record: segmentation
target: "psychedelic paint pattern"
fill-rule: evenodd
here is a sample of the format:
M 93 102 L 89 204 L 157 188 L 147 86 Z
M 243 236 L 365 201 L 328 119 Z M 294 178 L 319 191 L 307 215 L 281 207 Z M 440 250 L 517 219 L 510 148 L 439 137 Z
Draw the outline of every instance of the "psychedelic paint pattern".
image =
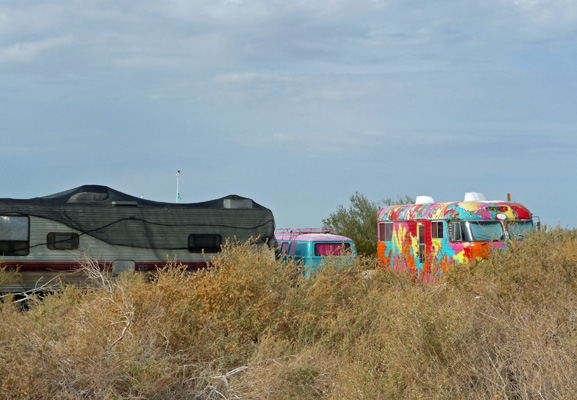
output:
M 378 214 L 378 257 L 384 265 L 388 265 L 397 270 L 408 270 L 421 277 L 437 272 L 443 273 L 449 265 L 487 258 L 497 248 L 505 248 L 508 240 L 521 240 L 533 227 L 533 216 L 526 207 L 518 203 L 499 201 L 464 201 L 460 202 L 414 204 L 383 207 Z

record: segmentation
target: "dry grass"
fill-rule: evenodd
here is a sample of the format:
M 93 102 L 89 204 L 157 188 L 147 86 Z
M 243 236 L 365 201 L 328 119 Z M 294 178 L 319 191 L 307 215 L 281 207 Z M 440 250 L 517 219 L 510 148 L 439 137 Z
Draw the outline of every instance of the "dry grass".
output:
M 271 258 L 269 253 L 248 245 L 228 246 L 219 256 L 213 268 L 191 274 L 175 264 L 151 276 L 128 273 L 115 278 L 102 273 L 87 261 L 86 272 L 93 277 L 94 290 L 68 289 L 37 300 L 30 298 L 25 312 L 7 296 L 0 305 L 0 398 L 15 399 L 383 399 L 572 399 L 576 395 L 577 369 L 577 233 L 561 229 L 554 229 L 531 236 L 520 246 L 516 245 L 482 263 L 455 267 L 435 285 L 413 284 L 412 277 L 380 269 L 369 275 L 361 272 L 377 267 L 376 260 L 363 258 L 354 264 L 340 267 L 330 258 L 324 270 L 314 279 L 302 279 L 293 264 L 283 264 Z

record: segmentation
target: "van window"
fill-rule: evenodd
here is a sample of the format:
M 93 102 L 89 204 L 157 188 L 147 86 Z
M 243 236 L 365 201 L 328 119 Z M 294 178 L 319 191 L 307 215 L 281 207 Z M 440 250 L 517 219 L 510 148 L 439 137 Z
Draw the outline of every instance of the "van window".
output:
M 331 255 L 336 256 L 345 254 L 350 247 L 350 243 L 315 243 L 314 252 L 315 256 L 327 256 Z
M 26 216 L 12 216 L 2 215 L 0 218 L 0 256 L 25 256 L 29 254 L 29 218 Z
M 296 248 L 294 254 L 297 259 L 311 256 L 311 252 L 312 244 L 311 242 L 297 242 L 296 244 Z
M 297 243 L 296 242 L 292 242 L 289 247 L 288 252 L 289 255 L 293 256 L 295 255 L 296 247 Z

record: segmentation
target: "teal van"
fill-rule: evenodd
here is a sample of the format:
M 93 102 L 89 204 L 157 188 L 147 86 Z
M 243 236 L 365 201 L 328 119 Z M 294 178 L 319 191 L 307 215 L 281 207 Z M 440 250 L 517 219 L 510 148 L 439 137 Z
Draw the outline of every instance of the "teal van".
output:
M 339 235 L 331 228 L 304 228 L 298 229 L 280 228 L 275 230 L 275 237 L 277 244 L 277 253 L 280 258 L 293 259 L 303 266 L 303 273 L 305 277 L 309 277 L 317 272 L 322 262 L 323 258 L 328 256 L 345 257 L 356 257 L 356 248 L 353 240 L 347 237 Z

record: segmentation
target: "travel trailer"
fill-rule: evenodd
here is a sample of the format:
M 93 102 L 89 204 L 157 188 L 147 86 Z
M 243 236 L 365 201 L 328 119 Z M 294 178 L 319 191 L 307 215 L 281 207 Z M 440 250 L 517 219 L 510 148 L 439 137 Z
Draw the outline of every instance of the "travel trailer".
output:
M 472 192 L 466 194 L 463 202 L 435 203 L 433 199 L 427 196 L 418 196 L 415 204 L 388 206 L 381 209 L 378 213 L 378 258 L 386 265 L 398 269 L 407 269 L 420 277 L 436 270 L 445 271 L 448 265 L 487 258 L 494 249 L 506 247 L 507 240 L 521 241 L 534 228 L 533 215 L 525 206 L 509 201 L 486 201 L 481 193 Z
M 19 292 L 41 287 L 49 282 L 76 283 L 86 278 L 78 270 L 80 262 L 86 258 L 97 261 L 98 265 L 115 273 L 126 271 L 152 271 L 172 260 L 193 269 L 206 266 L 213 254 L 219 252 L 227 240 L 244 241 L 252 240 L 259 244 L 273 248 L 275 223 L 272 211 L 247 198 L 232 195 L 219 199 L 197 203 L 168 203 L 151 201 L 125 194 L 105 186 L 87 185 L 49 196 L 29 199 L 0 198 L 0 267 L 10 270 L 17 270 L 18 279 L 0 286 L 0 292 Z
M 275 231 L 275 236 L 277 244 L 277 251 L 280 258 L 292 259 L 301 264 L 304 276 L 309 277 L 317 272 L 322 262 L 323 258 L 328 256 L 347 257 L 353 257 L 357 254 L 353 240 L 345 236 L 337 235 L 334 229 L 328 228 L 308 228 L 300 229 L 280 228 Z

